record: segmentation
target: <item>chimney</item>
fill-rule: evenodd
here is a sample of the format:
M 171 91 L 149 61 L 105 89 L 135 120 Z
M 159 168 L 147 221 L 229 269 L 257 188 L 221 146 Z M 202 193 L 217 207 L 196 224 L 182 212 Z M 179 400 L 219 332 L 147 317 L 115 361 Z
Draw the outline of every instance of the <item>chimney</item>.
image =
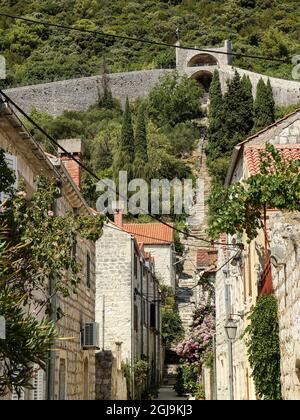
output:
M 80 189 L 81 177 L 81 167 L 74 161 L 65 153 L 60 149 L 58 151 L 58 155 L 61 160 L 62 161 L 77 187 Z M 67 152 L 73 155 L 76 160 L 81 161 L 82 155 L 82 144 L 81 139 L 64 139 L 62 140 L 58 140 L 59 145 L 63 147 Z
M 122 210 L 115 210 L 114 215 L 114 222 L 118 227 L 122 228 L 123 224 L 123 214 Z
M 113 202 L 112 204 L 112 207 L 114 211 L 114 222 L 118 227 L 122 228 L 123 226 L 123 215 L 124 203 L 121 201 L 117 202 Z

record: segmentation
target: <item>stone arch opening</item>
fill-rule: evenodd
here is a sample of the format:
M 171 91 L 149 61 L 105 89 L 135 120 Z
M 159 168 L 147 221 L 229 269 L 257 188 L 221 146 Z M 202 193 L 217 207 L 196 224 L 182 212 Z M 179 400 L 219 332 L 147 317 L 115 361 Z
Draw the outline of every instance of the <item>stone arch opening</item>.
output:
M 212 81 L 213 75 L 211 72 L 202 70 L 204 71 L 200 71 L 191 76 L 191 78 L 195 80 L 203 87 L 206 92 L 209 92 L 210 85 Z
M 196 55 L 191 58 L 187 65 L 187 67 L 194 67 L 207 66 L 218 65 L 218 61 L 217 60 L 213 55 L 206 53 L 201 53 Z

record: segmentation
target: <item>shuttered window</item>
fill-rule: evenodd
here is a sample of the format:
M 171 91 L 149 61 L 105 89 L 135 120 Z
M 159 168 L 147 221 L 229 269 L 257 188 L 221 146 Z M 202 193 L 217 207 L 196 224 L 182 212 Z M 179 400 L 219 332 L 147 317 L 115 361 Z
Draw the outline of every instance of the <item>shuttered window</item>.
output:
M 45 388 L 46 390 L 45 383 L 45 372 L 41 369 L 39 369 L 35 375 L 33 381 L 33 400 L 45 400 Z

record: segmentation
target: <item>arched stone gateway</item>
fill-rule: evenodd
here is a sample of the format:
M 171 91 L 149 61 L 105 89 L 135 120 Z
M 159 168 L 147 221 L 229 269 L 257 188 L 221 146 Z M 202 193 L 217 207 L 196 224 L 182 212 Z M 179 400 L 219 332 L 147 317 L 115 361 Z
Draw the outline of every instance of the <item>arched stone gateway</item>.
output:
M 202 70 L 195 73 L 191 76 L 191 78 L 197 81 L 205 90 L 207 93 L 209 90 L 213 75 L 212 72 L 206 70 Z
M 218 65 L 218 61 L 217 60 L 213 55 L 206 53 L 199 53 L 201 54 L 196 54 L 195 56 L 191 58 L 187 64 L 187 67 L 193 67 L 210 66 L 214 66 Z
M 102 76 L 92 76 L 77 79 L 73 79 L 10 89 L 5 91 L 16 103 L 28 113 L 34 108 L 55 116 L 61 115 L 66 110 L 84 111 L 99 101 L 99 95 L 103 84 Z M 249 77 L 253 86 L 253 93 L 255 97 L 257 84 L 261 76 L 266 83 L 269 78 L 263 75 L 232 66 L 232 46 L 230 40 L 226 40 L 222 47 L 211 47 L 206 50 L 199 51 L 194 49 L 182 49 L 176 48 L 176 69 L 179 75 L 184 75 L 196 79 L 208 91 L 212 75 L 216 68 L 219 72 L 222 90 L 226 92 L 226 82 L 234 76 L 236 70 L 241 77 L 245 74 Z M 166 74 L 170 74 L 173 70 L 169 69 L 154 69 L 121 73 L 113 73 L 108 75 L 109 85 L 114 97 L 119 100 L 124 108 L 127 96 L 131 101 L 147 96 L 152 88 L 156 85 L 160 77 Z M 276 105 L 283 106 L 300 103 L 300 84 L 298 80 L 286 80 L 269 77 L 271 83 Z M 180 46 L 178 41 L 176 46 Z

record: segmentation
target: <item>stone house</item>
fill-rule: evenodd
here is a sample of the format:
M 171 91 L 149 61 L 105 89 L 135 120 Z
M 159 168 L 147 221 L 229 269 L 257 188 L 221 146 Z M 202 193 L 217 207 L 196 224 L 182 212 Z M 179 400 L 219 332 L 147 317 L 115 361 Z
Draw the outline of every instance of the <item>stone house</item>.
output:
M 138 242 L 143 244 L 146 252 L 150 252 L 155 260 L 155 268 L 157 276 L 158 276 L 163 284 L 170 287 L 175 291 L 176 281 L 176 272 L 175 267 L 176 255 L 174 243 L 174 230 L 168 226 L 158 223 L 124 223 L 122 225 L 123 229 L 132 234 L 136 237 Z
M 93 347 L 84 348 L 82 340 L 84 328 L 95 324 L 95 243 L 91 241 L 78 237 L 76 245 L 72 251 L 76 253 L 77 259 L 81 266 L 81 281 L 78 286 L 77 293 L 66 298 L 55 296 L 52 300 L 55 310 L 54 320 L 56 324 L 59 338 L 66 338 L 56 340 L 52 348 L 49 352 L 49 362 L 47 372 L 40 370 L 33 380 L 33 390 L 24 390 L 23 399 L 50 399 L 54 400 L 75 399 L 95 399 L 95 352 Z M 69 166 L 74 168 L 73 178 L 59 158 L 45 154 L 39 143 L 32 137 L 9 105 L 1 101 L 0 108 L 0 147 L 5 150 L 8 163 L 15 171 L 17 179 L 24 181 L 28 198 L 36 189 L 36 178 L 41 174 L 59 183 L 62 195 L 56 200 L 54 215 L 63 215 L 69 211 L 82 215 L 94 215 L 85 201 L 80 191 L 80 172 L 78 166 L 75 162 L 69 162 Z M 80 158 L 80 140 L 76 141 L 72 140 L 65 145 Z M 12 394 L 11 398 L 16 399 L 16 395 Z
M 297 266 L 297 254 L 299 221 L 296 214 L 283 214 L 273 209 L 268 209 L 266 215 L 266 237 L 262 230 L 256 239 L 249 244 L 244 237 L 232 236 L 228 235 L 226 241 L 233 244 L 238 241 L 244 243 L 244 249 L 234 257 L 237 252 L 225 246 L 220 248 L 218 256 L 218 266 L 221 267 L 228 259 L 233 258 L 216 275 L 216 354 L 217 376 L 217 399 L 257 399 L 244 341 L 241 336 L 247 325 L 246 315 L 261 294 L 274 293 L 279 305 L 279 318 L 281 361 L 281 372 L 282 394 L 284 399 L 299 399 L 299 328 L 297 324 L 299 317 L 299 277 Z M 226 180 L 227 185 L 240 181 L 259 172 L 260 158 L 260 151 L 264 149 L 266 143 L 272 143 L 286 159 L 300 159 L 300 110 L 297 110 L 239 144 L 235 147 Z M 225 325 L 229 318 L 236 320 L 237 332 L 235 340 L 228 340 L 225 331 Z
M 127 393 L 137 400 L 143 387 L 154 387 L 159 384 L 161 377 L 161 344 L 160 297 L 159 284 L 157 280 L 153 255 L 145 250 L 144 244 L 139 242 L 137 237 L 125 229 L 119 221 L 119 214 L 115 214 L 115 223 L 110 222 L 104 226 L 102 235 L 96 244 L 96 320 L 101 326 L 99 347 L 103 350 L 96 354 L 97 368 L 96 399 L 127 399 L 124 375 L 121 368 L 126 366 L 131 373 L 131 381 L 127 382 L 128 387 Z M 147 360 L 149 368 L 148 378 L 142 386 L 136 386 L 134 378 L 134 364 L 140 360 Z

